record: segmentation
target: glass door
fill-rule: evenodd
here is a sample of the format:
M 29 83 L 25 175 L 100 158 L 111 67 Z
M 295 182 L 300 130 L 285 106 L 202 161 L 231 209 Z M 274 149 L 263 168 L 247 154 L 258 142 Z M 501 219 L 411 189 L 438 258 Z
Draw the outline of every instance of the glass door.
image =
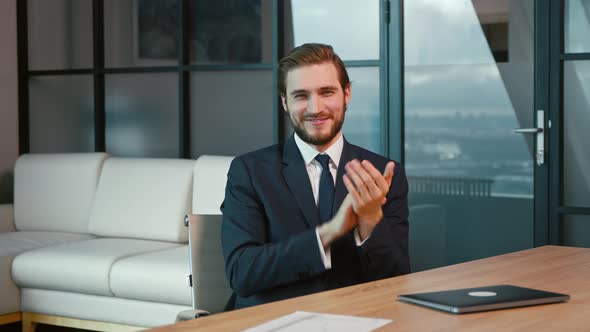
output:
M 546 123 L 543 76 L 537 72 L 541 42 L 537 44 L 540 20 L 534 20 L 543 1 L 525 0 L 490 1 L 486 0 L 412 0 L 403 2 L 404 93 L 403 122 L 404 139 L 403 154 L 410 187 L 410 250 L 413 272 L 529 248 L 546 242 L 547 226 L 544 175 L 547 169 L 544 147 L 546 131 L 537 129 Z M 524 133 L 514 131 L 525 128 Z

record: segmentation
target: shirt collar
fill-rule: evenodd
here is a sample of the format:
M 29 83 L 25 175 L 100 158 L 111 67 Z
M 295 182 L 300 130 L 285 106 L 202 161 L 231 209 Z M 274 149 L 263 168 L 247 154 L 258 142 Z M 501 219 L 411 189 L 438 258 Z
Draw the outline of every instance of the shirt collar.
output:
M 295 142 L 303 158 L 305 165 L 309 165 L 315 158 L 319 153 L 315 148 L 305 142 L 295 133 L 294 133 Z M 336 166 L 338 168 L 344 144 L 343 136 L 340 132 L 340 137 L 323 153 L 328 155 L 332 161 Z

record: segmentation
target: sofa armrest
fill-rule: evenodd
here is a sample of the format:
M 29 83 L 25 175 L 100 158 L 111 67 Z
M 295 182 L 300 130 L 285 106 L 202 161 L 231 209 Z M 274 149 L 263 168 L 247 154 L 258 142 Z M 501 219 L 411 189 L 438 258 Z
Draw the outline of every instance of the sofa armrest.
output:
M 11 204 L 0 204 L 0 233 L 11 232 L 15 231 L 14 212 L 13 205 Z

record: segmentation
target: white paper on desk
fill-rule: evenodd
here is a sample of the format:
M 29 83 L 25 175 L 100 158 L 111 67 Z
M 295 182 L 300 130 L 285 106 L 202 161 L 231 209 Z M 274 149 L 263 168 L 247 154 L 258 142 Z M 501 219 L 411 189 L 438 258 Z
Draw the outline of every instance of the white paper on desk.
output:
M 263 324 L 244 330 L 248 332 L 299 332 L 303 331 L 307 332 L 326 331 L 352 331 L 356 332 L 367 331 L 371 331 L 392 322 L 392 320 L 360 317 L 342 315 L 326 314 L 297 311 L 291 314 L 275 319 Z

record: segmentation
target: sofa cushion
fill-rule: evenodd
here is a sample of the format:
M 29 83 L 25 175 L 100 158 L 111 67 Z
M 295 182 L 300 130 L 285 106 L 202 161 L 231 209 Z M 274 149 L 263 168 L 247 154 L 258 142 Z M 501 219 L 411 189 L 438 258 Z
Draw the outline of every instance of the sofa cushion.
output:
M 174 304 L 191 305 L 191 290 L 185 282 L 185 275 L 189 272 L 188 255 L 188 245 L 183 245 L 179 247 L 125 258 L 118 261 L 112 266 L 110 279 L 112 292 L 116 297 Z
M 21 156 L 17 161 L 15 168 L 14 211 L 15 222 L 17 230 L 29 230 L 88 233 L 88 218 L 102 165 L 108 154 L 102 153 L 80 153 L 78 154 L 30 154 Z
M 17 232 L 0 233 L 0 256 L 15 256 L 20 253 L 30 250 L 72 242 L 87 240 L 94 238 L 93 236 L 86 234 L 67 233 L 55 232 L 25 231 L 21 231 Z
M 204 155 L 198 158 L 195 163 L 194 170 L 193 195 L 193 208 L 192 213 L 204 215 L 209 214 L 221 214 L 220 207 L 224 199 L 225 193 L 225 185 L 227 181 L 227 175 L 231 162 L 235 157 L 215 156 Z
M 29 251 L 19 255 L 13 260 L 12 273 L 15 283 L 21 287 L 28 288 L 48 289 L 109 296 L 113 295 L 110 288 L 109 282 L 111 267 L 116 261 L 130 256 L 179 246 L 175 243 L 130 239 L 110 238 L 102 238 L 70 243 Z
M 11 278 L 11 265 L 15 256 L 20 253 L 32 249 L 75 241 L 79 241 L 93 238 L 89 235 L 68 233 L 46 232 L 41 232 L 21 231 L 23 232 L 0 233 L 0 291 L 2 295 L 0 298 L 0 315 L 2 314 L 20 311 L 20 295 L 19 290 Z
M 184 215 L 191 211 L 192 183 L 192 173 L 194 164 L 193 160 L 167 159 L 153 159 L 109 158 L 104 165 L 91 213 L 89 226 L 92 233 L 100 236 L 111 237 L 124 237 L 179 242 L 187 242 L 187 231 L 183 223 Z

